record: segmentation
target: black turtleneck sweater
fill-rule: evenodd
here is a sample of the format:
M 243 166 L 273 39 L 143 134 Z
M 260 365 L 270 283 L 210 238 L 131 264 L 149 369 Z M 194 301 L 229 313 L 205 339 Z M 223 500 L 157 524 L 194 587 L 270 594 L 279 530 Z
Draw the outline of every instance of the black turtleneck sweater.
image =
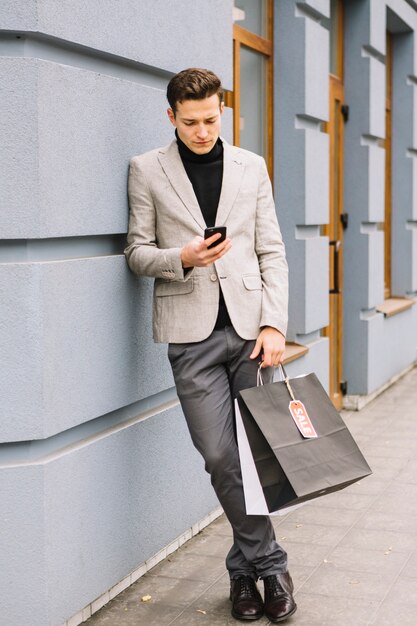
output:
M 194 189 L 202 213 L 207 226 L 210 227 L 214 226 L 216 217 L 222 184 L 223 170 L 223 145 L 219 137 L 211 151 L 205 154 L 196 154 L 184 144 L 176 133 L 177 142 L 180 155 L 185 169 Z
M 220 137 L 209 153 L 199 155 L 190 150 L 181 140 L 176 132 L 176 137 L 180 156 L 187 174 L 191 182 L 207 227 L 211 227 L 215 225 L 218 205 L 221 191 L 223 174 L 223 145 Z M 220 287 L 219 311 L 215 326 L 215 329 L 219 329 L 231 324 L 222 292 Z

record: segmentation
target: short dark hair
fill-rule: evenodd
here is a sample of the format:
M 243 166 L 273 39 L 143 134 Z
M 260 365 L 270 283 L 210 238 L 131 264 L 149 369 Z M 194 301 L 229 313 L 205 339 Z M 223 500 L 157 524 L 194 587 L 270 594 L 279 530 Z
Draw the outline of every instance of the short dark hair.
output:
M 181 103 L 186 100 L 199 100 L 218 94 L 220 104 L 223 100 L 223 89 L 219 77 L 210 70 L 198 68 L 188 68 L 178 73 L 172 77 L 168 84 L 167 91 L 167 98 L 172 110 L 175 115 L 177 103 Z

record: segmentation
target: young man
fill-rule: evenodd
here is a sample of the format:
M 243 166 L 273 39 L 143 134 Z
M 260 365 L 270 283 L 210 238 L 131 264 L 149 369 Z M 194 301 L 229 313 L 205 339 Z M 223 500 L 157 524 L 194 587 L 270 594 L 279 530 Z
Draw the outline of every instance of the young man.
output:
M 231 146 L 220 137 L 223 95 L 220 79 L 208 70 L 192 68 L 178 73 L 169 81 L 167 96 L 169 103 L 168 116 L 175 129 L 176 138 L 166 147 L 132 158 L 129 176 L 130 219 L 126 255 L 130 268 L 135 274 L 155 277 L 153 320 L 154 340 L 169 343 L 168 353 L 180 401 L 194 445 L 202 455 L 214 489 L 232 527 L 234 542 L 225 560 L 231 581 L 232 614 L 236 619 L 255 620 L 265 614 L 273 622 L 283 621 L 296 611 L 292 581 L 287 569 L 287 554 L 276 542 L 270 517 L 246 515 L 234 422 L 233 401 L 240 389 L 256 386 L 257 363 L 261 360 L 266 382 L 272 381 L 273 367 L 282 362 L 287 322 L 288 275 L 284 247 L 276 216 L 270 182 L 264 160 L 251 152 Z M 227 226 L 227 238 L 220 243 L 218 233 L 204 240 L 204 229 L 214 226 Z M 258 577 L 264 580 L 265 598 L 263 602 L 256 584 Z

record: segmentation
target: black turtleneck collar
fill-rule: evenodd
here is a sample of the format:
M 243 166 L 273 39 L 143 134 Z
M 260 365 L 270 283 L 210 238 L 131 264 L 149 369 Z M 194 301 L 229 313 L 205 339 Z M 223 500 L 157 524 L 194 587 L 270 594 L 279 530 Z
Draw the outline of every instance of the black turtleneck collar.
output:
M 176 129 L 175 134 L 177 140 L 178 148 L 181 158 L 189 162 L 196 163 L 210 163 L 215 161 L 221 158 L 223 154 L 223 144 L 219 136 L 217 141 L 213 147 L 208 153 L 202 154 L 198 154 L 189 149 L 186 145 L 180 138 Z

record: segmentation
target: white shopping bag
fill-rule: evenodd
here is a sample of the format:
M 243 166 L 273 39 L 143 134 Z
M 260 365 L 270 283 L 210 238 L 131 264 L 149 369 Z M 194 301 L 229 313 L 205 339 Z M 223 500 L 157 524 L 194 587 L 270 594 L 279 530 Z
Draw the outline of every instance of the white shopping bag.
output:
M 239 454 L 247 515 L 283 515 L 304 505 L 303 503 L 291 506 L 272 512 L 268 511 L 267 505 L 248 440 L 241 416 L 239 406 L 237 400 L 235 400 L 235 408 L 236 426 Z

